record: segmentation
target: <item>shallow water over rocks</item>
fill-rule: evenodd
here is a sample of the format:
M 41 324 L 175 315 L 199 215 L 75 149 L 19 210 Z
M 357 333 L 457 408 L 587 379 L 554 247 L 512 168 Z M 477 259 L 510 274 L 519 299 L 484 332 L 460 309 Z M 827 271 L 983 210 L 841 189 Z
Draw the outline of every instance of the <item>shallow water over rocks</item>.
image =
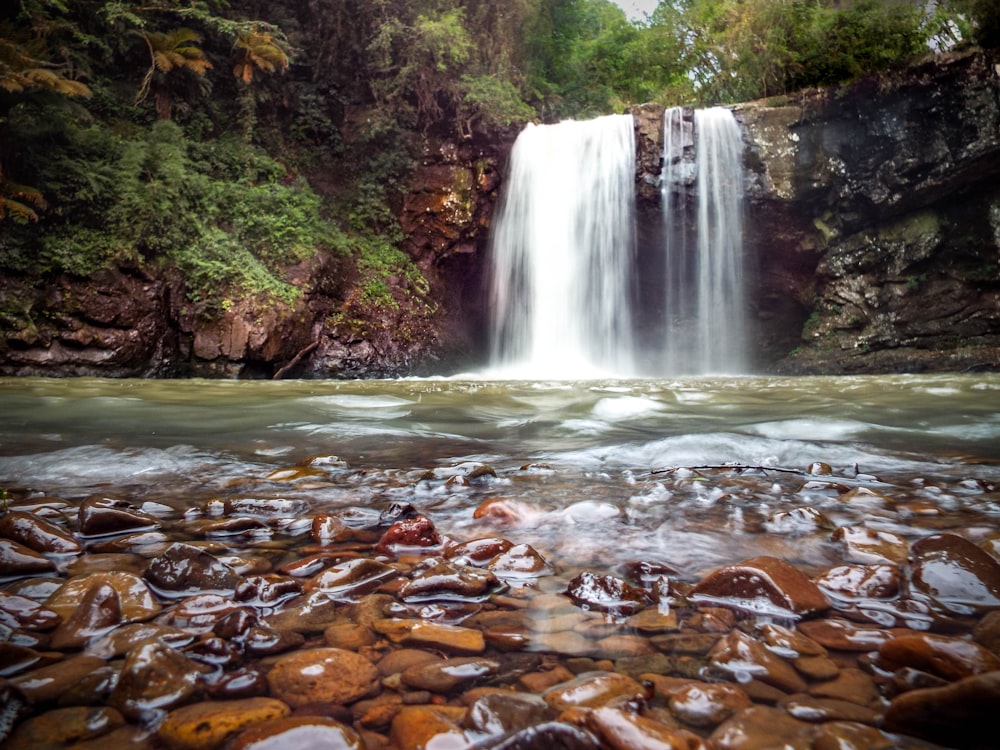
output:
M 1000 696 L 1000 378 L 971 376 L 789 379 L 754 378 L 564 382 L 450 380 L 260 383 L 204 381 L 0 380 L 0 480 L 6 511 L 0 518 L 0 747 L 209 748 L 339 747 L 412 750 L 442 747 L 748 748 L 989 747 Z

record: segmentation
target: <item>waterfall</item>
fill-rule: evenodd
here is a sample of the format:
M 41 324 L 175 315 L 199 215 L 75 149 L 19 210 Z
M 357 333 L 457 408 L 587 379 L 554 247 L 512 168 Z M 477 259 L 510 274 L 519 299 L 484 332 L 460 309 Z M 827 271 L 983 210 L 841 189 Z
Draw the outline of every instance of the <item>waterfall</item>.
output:
M 602 374 L 634 375 L 634 346 L 632 304 L 635 245 L 635 139 L 632 115 L 614 115 L 583 122 L 567 121 L 552 125 L 528 126 L 517 138 L 512 151 L 510 170 L 492 238 L 490 307 L 492 316 L 492 367 L 533 377 L 577 378 Z
M 664 113 L 664 147 L 662 189 L 666 261 L 664 333 L 664 369 L 672 374 L 738 373 L 747 371 L 747 315 L 743 261 L 742 137 L 733 113 L 724 108 L 695 110 L 691 119 L 683 108 L 672 108 Z

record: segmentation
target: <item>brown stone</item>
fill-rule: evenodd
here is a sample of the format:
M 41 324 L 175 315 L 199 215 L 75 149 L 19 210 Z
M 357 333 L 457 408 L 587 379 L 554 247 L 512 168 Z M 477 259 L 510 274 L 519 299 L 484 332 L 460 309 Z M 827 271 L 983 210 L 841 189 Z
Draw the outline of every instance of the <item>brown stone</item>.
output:
M 62 618 L 57 612 L 31 599 L 4 591 L 0 591 L 0 623 L 11 629 L 24 629 L 34 631 L 43 631 L 50 630 L 58 625 Z
M 881 718 L 881 714 L 873 709 L 852 702 L 830 698 L 821 698 L 809 695 L 797 694 L 783 700 L 779 703 L 787 712 L 795 718 L 805 721 L 817 723 L 831 721 L 847 721 L 875 725 Z
M 265 722 L 244 731 L 227 745 L 227 750 L 367 750 L 361 738 L 353 729 L 333 719 L 319 716 L 295 716 Z
M 96 581 L 87 588 L 77 610 L 66 620 L 59 625 L 52 634 L 50 644 L 52 648 L 63 650 L 71 650 L 83 647 L 92 639 L 102 635 L 122 622 L 121 604 L 116 590 L 106 582 Z
M 551 718 L 552 713 L 548 705 L 540 696 L 534 694 L 504 690 L 493 690 L 478 697 L 470 704 L 465 721 L 465 727 L 492 736 L 502 735 L 541 723 Z
M 668 726 L 658 721 L 616 708 L 606 707 L 593 710 L 586 714 L 586 726 L 602 740 L 602 745 L 614 750 L 711 750 L 707 742 L 693 733 Z
M 80 534 L 93 537 L 132 531 L 160 528 L 161 524 L 157 519 L 139 508 L 121 499 L 99 495 L 91 495 L 81 504 L 78 516 L 78 527 Z
M 910 553 L 909 575 L 911 588 L 950 610 L 960 614 L 966 614 L 986 608 L 1000 608 L 1000 563 L 971 541 L 954 534 L 937 534 L 920 540 L 913 544 Z
M 832 568 L 814 579 L 815 583 L 830 596 L 841 599 L 850 600 L 875 598 L 879 599 L 892 598 L 899 595 L 901 578 L 899 566 L 895 564 L 882 563 L 867 565 L 845 565 Z
M 716 728 L 708 739 L 719 750 L 773 750 L 778 747 L 784 750 L 812 750 L 812 739 L 816 733 L 816 728 L 807 723 L 795 719 L 783 710 L 764 706 L 755 706 L 741 711 Z
M 797 626 L 799 631 L 824 647 L 835 650 L 866 652 L 877 650 L 882 644 L 894 637 L 894 631 L 865 625 L 860 625 L 836 618 L 800 622 Z
M 996 719 L 1000 701 L 1000 671 L 968 677 L 943 687 L 909 691 L 894 698 L 886 711 L 883 727 L 888 731 L 914 735 L 950 747 L 989 747 L 996 732 Z
M 877 729 L 860 723 L 845 721 L 831 721 L 822 724 L 817 729 L 813 746 L 813 750 L 899 750 L 900 746 L 898 738 L 892 737 Z
M 318 648 L 295 652 L 279 658 L 267 675 L 272 695 L 294 707 L 315 703 L 349 703 L 366 695 L 377 686 L 379 677 L 378 672 L 373 664 L 362 656 L 349 651 L 332 648 Z
M 439 693 L 449 693 L 456 690 L 465 689 L 484 679 L 498 674 L 500 666 L 497 660 L 467 657 L 449 659 L 413 666 L 402 672 L 401 677 L 403 683 L 409 687 Z
M 976 626 L 973 633 L 973 640 L 988 649 L 995 655 L 1000 656 L 1000 610 L 987 613 Z
M 543 697 L 548 705 L 556 711 L 560 711 L 572 708 L 595 708 L 605 706 L 613 699 L 620 697 L 630 698 L 644 695 L 644 688 L 633 679 L 615 672 L 589 672 L 578 676 L 570 681 L 556 685 L 545 692 Z
M 803 573 L 789 563 L 778 558 L 763 556 L 720 568 L 712 572 L 698 583 L 692 591 L 692 598 L 724 602 L 763 613 L 774 612 L 789 612 L 799 615 L 809 615 L 826 611 L 830 606 L 823 592 Z
M 111 707 L 81 707 L 58 708 L 27 719 L 17 726 L 13 733 L 3 744 L 4 750 L 35 750 L 52 747 L 64 747 L 105 735 L 115 729 L 124 725 L 125 721 L 120 712 Z
M 459 724 L 465 714 L 465 709 L 456 709 L 448 707 L 416 706 L 406 706 L 398 712 L 391 724 L 390 739 L 398 750 L 456 750 L 466 748 L 472 743 Z
M 110 698 L 110 703 L 119 709 L 127 718 L 142 720 L 189 702 L 197 695 L 202 677 L 208 669 L 188 658 L 176 650 L 155 640 L 138 646 L 128 653 L 119 678 Z
M 221 746 L 227 739 L 248 728 L 268 721 L 288 716 L 291 710 L 285 703 L 270 698 L 257 697 L 241 700 L 203 702 L 172 710 L 157 730 L 157 737 L 173 750 L 213 750 Z
M 27 672 L 10 679 L 10 683 L 16 687 L 29 703 L 38 704 L 53 702 L 88 675 L 104 665 L 104 660 L 93 656 L 80 655 L 62 660 L 50 665 Z
M 844 550 L 844 558 L 850 562 L 865 564 L 897 564 L 906 561 L 908 550 L 907 542 L 897 535 L 889 532 L 874 530 L 859 526 L 839 527 L 832 535 L 833 540 L 842 543 Z
M 66 621 L 73 616 L 88 591 L 94 586 L 103 585 L 109 586 L 117 593 L 122 623 L 140 622 L 150 619 L 160 612 L 162 608 L 145 582 L 135 574 L 124 572 L 96 572 L 68 579 L 46 602 L 46 606 L 56 612 Z
M 334 623 L 326 628 L 323 634 L 326 645 L 335 648 L 357 651 L 363 647 L 374 645 L 376 641 L 375 633 L 369 628 L 357 625 L 353 623 Z
M 929 633 L 922 633 L 894 638 L 880 646 L 878 664 L 890 672 L 906 666 L 937 675 L 948 680 L 954 680 L 985 672 L 1000 670 L 1000 658 L 977 643 L 964 639 Z
M 52 561 L 30 548 L 9 539 L 0 539 L 0 577 L 18 577 L 54 571 L 56 566 Z
M 734 630 L 718 642 L 708 654 L 708 659 L 713 667 L 729 674 L 738 682 L 745 682 L 752 678 L 757 679 L 785 691 L 800 692 L 806 690 L 806 683 L 790 664 L 770 650 L 760 641 L 738 630 Z
M 484 637 L 480 631 L 459 626 L 424 621 L 397 619 L 387 619 L 374 622 L 373 628 L 393 642 L 407 646 L 438 649 L 451 654 L 478 654 L 485 650 L 486 646 Z
M 712 728 L 723 722 L 737 712 L 751 706 L 751 700 L 744 690 L 734 685 L 723 683 L 697 683 L 693 682 L 678 688 L 671 693 L 669 701 L 670 709 L 677 718 L 690 725 L 701 728 Z
M 870 676 L 859 669 L 853 668 L 848 668 L 842 670 L 835 679 L 810 686 L 808 693 L 816 697 L 837 699 L 855 703 L 862 706 L 869 706 L 876 705 L 879 699 L 879 692 L 874 682 Z
M 0 535 L 23 545 L 39 553 L 58 555 L 77 555 L 84 549 L 78 541 L 55 524 L 32 514 L 12 510 L 0 517 Z

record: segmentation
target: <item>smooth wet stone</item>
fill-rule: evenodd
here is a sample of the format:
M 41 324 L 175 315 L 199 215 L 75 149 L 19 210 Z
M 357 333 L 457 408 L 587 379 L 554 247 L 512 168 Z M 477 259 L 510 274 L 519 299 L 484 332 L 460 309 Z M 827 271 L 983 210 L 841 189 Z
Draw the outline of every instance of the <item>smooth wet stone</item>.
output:
M 130 534 L 107 541 L 89 545 L 88 549 L 92 552 L 99 553 L 125 553 L 136 552 L 148 556 L 162 553 L 171 543 L 169 536 L 161 531 L 146 531 Z
M 85 591 L 76 611 L 53 631 L 50 642 L 52 648 L 62 650 L 72 650 L 81 648 L 94 638 L 103 635 L 123 621 L 121 603 L 116 589 L 106 582 L 94 581 Z
M 780 611 L 802 616 L 825 612 L 830 606 L 828 600 L 819 588 L 803 573 L 789 563 L 778 558 L 762 556 L 717 569 L 700 581 L 692 591 L 692 598 L 706 598 L 765 613 Z
M 117 684 L 112 693 L 110 703 L 121 711 L 127 718 L 140 720 L 146 719 L 191 701 L 197 695 L 202 677 L 207 668 L 188 658 L 178 651 L 157 641 L 141 644 L 128 653 Z
M 656 649 L 651 645 L 645 637 L 628 634 L 615 634 L 595 640 L 591 653 L 594 658 L 617 660 L 622 658 L 643 656 L 657 653 Z
M 692 683 L 679 688 L 670 695 L 669 704 L 672 713 L 679 719 L 689 725 L 701 728 L 712 728 L 723 722 L 737 712 L 751 706 L 751 700 L 744 690 L 735 685 L 723 683 Z
M 498 554 L 486 564 L 486 568 L 502 580 L 512 581 L 535 578 L 551 574 L 553 571 L 551 567 L 541 554 L 530 545 L 526 544 L 518 544 Z
M 738 713 L 716 728 L 709 737 L 710 743 L 718 750 L 774 750 L 779 747 L 783 750 L 812 750 L 812 740 L 818 730 L 812 725 L 793 718 L 784 710 L 763 706 L 753 706 Z
M 42 652 L 28 646 L 5 642 L 0 642 L 0 677 L 9 677 L 34 668 L 39 668 L 56 662 L 63 658 L 63 654 L 56 652 Z
M 7 750 L 38 750 L 51 747 L 64 747 L 103 736 L 125 724 L 125 720 L 119 711 L 109 707 L 89 707 L 82 706 L 55 709 L 30 718 L 19 724 L 3 746 Z
M 584 728 L 561 721 L 552 721 L 518 730 L 498 738 L 477 743 L 478 750 L 601 750 L 602 746 L 598 738 L 591 732 Z M 658 750 L 668 750 L 666 747 Z
M 231 599 L 217 594 L 199 594 L 182 599 L 158 618 L 158 622 L 175 627 L 196 632 L 202 632 L 210 630 L 223 618 L 240 608 L 240 605 Z
M 808 679 L 813 680 L 828 680 L 836 677 L 839 672 L 840 667 L 835 661 L 828 657 L 824 656 L 809 656 L 794 659 L 792 663 L 795 669 L 802 675 Z
M 772 514 L 765 523 L 765 528 L 772 533 L 798 535 L 811 532 L 820 529 L 834 529 L 835 525 L 825 514 L 814 508 L 805 506 L 783 511 L 778 511 Z
M 688 731 L 667 726 L 660 722 L 622 709 L 606 707 L 587 712 L 585 720 L 586 727 L 602 740 L 602 745 L 614 750 L 710 750 L 709 746 L 703 739 Z
M 57 626 L 63 619 L 58 612 L 31 599 L 4 591 L 0 590 L 0 624 L 7 626 L 12 630 L 21 629 L 33 631 L 47 631 Z
M 303 587 L 301 583 L 293 578 L 279 575 L 254 575 L 246 576 L 240 580 L 234 591 L 233 597 L 235 601 L 262 607 L 274 607 L 302 593 Z
M 979 644 L 965 639 L 929 633 L 922 633 L 893 638 L 879 648 L 878 665 L 889 671 L 909 667 L 934 674 L 948 680 L 957 680 L 971 675 L 1000 670 L 1000 658 Z
M 441 661 L 412 666 L 401 673 L 401 682 L 411 688 L 444 694 L 459 690 L 464 690 L 485 679 L 497 675 L 501 666 L 495 659 L 466 657 L 467 658 L 452 658 Z
M 848 562 L 864 564 L 877 564 L 882 563 L 897 564 L 905 561 L 908 553 L 908 544 L 903 538 L 890 532 L 878 531 L 859 526 L 847 526 L 838 528 L 831 537 L 843 546 L 843 556 Z
M 159 591 L 172 595 L 189 595 L 201 593 L 213 593 L 231 596 L 240 580 L 239 575 L 209 552 L 193 545 L 182 543 L 174 543 L 163 554 L 151 560 L 145 573 L 146 580 Z
M 646 635 L 653 635 L 678 631 L 680 626 L 676 610 L 667 609 L 666 611 L 656 606 L 650 606 L 630 616 L 626 622 L 627 626 L 633 628 Z
M 504 527 L 519 528 L 529 528 L 536 527 L 544 521 L 545 514 L 532 504 L 509 498 L 490 498 L 479 505 L 473 512 L 473 518 Z
M 884 643 L 894 637 L 894 631 L 850 622 L 839 618 L 828 618 L 819 620 L 805 621 L 797 624 L 797 629 L 814 641 L 829 649 L 836 650 L 863 652 L 875 651 Z
M 55 570 L 55 564 L 49 559 L 32 549 L 12 540 L 0 538 L 0 577 L 21 577 L 51 572 Z
M 366 750 L 366 746 L 360 736 L 351 728 L 331 718 L 318 716 L 293 716 L 287 718 L 272 720 L 244 731 L 227 745 L 227 750 Z
M 905 750 L 910 744 L 902 745 L 898 738 L 890 736 L 874 727 L 859 723 L 847 721 L 830 721 L 820 725 L 817 729 L 813 745 L 813 750 Z
M 400 587 L 398 594 L 403 601 L 463 599 L 481 599 L 500 587 L 500 582 L 492 572 L 470 566 L 460 565 L 450 561 L 441 561 L 429 567 L 420 570 Z
M 598 708 L 606 705 L 615 698 L 631 698 L 644 695 L 645 691 L 642 685 L 632 678 L 615 672 L 596 671 L 582 674 L 571 680 L 554 686 L 544 693 L 543 698 L 552 710 L 561 711 L 572 708 Z
M 808 693 L 816 697 L 842 700 L 864 706 L 876 706 L 880 699 L 880 693 L 872 677 L 860 669 L 854 668 L 846 668 L 841 671 L 835 679 L 809 685 Z
M 676 634 L 666 634 L 653 636 L 649 641 L 660 651 L 667 654 L 698 656 L 707 654 L 719 640 L 719 635 L 711 633 L 678 633 Z
M 375 547 L 376 551 L 396 555 L 419 551 L 427 551 L 440 549 L 443 544 L 443 540 L 431 520 L 425 516 L 419 515 L 411 518 L 403 518 L 394 522 L 385 532 Z
M 80 507 L 78 517 L 78 529 L 80 534 L 90 537 L 96 537 L 133 531 L 155 529 L 160 528 L 161 522 L 155 517 L 126 501 L 120 499 L 98 495 L 92 495 L 84 500 Z
M 370 661 L 362 656 L 346 650 L 331 648 L 317 648 L 299 651 L 278 658 L 267 675 L 272 695 L 294 707 L 302 706 L 311 703 L 335 703 L 346 704 L 365 696 L 377 687 L 379 678 L 378 670 Z
M 375 634 L 371 628 L 348 622 L 330 624 L 323 632 L 323 637 L 326 644 L 331 647 L 355 651 L 374 645 L 377 641 Z
M 265 674 L 256 667 L 243 666 L 225 671 L 216 671 L 205 676 L 204 687 L 209 697 L 219 700 L 231 700 L 265 696 L 268 692 L 268 683 Z
M 383 619 L 373 623 L 374 629 L 391 641 L 405 646 L 437 649 L 452 654 L 478 654 L 485 650 L 486 644 L 482 632 L 471 628 L 419 620 Z
M 221 746 L 225 741 L 246 729 L 265 722 L 286 717 L 291 713 L 289 705 L 271 698 L 257 697 L 241 700 L 204 702 L 178 708 L 169 713 L 157 730 L 157 737 L 172 750 L 213 750 Z
M 594 650 L 594 642 L 588 638 L 574 631 L 563 631 L 555 633 L 536 633 L 526 636 L 526 641 L 519 647 L 538 652 L 547 652 L 569 657 L 590 657 Z
M 712 667 L 730 675 L 736 682 L 745 683 L 752 679 L 756 679 L 787 692 L 801 692 L 806 690 L 806 683 L 790 664 L 765 646 L 763 642 L 739 630 L 734 630 L 720 640 L 707 655 L 708 660 Z
M 445 554 L 446 558 L 461 564 L 483 567 L 492 560 L 511 549 L 514 545 L 508 540 L 498 537 L 482 537 L 453 545 L 448 548 Z
M 806 657 L 822 657 L 827 655 L 826 649 L 817 642 L 795 629 L 773 623 L 763 623 L 754 629 L 755 635 L 769 647 L 777 653 L 781 655 L 793 658 Z
M 898 565 L 885 563 L 866 565 L 846 565 L 834 567 L 814 579 L 815 583 L 827 594 L 836 598 L 850 600 L 875 598 L 880 599 L 893 598 L 899 595 L 901 587 L 901 575 Z
M 1000 657 L 1000 611 L 991 611 L 984 616 L 976 626 L 973 632 L 973 640 L 982 645 L 996 655 Z
M 311 578 L 305 585 L 305 591 L 321 590 L 331 598 L 341 601 L 351 600 L 375 591 L 384 583 L 400 575 L 396 568 L 376 560 L 365 558 L 357 558 L 336 563 Z
M 140 576 L 144 573 L 149 560 L 139 555 L 132 553 L 108 553 L 92 554 L 88 552 L 73 559 L 63 570 L 64 574 L 72 578 L 96 573 L 113 572 L 125 572 Z
M 971 748 L 990 747 L 997 731 L 997 715 L 1000 708 L 1000 670 L 968 677 L 943 687 L 911 691 L 895 697 L 886 710 L 883 727 L 886 731 L 914 735 L 948 747 Z
M 284 498 L 237 497 L 226 499 L 224 503 L 223 511 L 226 516 L 234 516 L 248 515 L 268 518 L 283 517 L 300 517 L 308 515 L 310 508 L 309 503 L 304 499 Z
M 566 593 L 575 603 L 584 608 L 624 615 L 632 615 L 650 603 L 650 596 L 644 591 L 615 576 L 584 572 L 572 579 L 567 586 Z
M 145 582 L 136 575 L 125 572 L 96 572 L 68 579 L 46 602 L 46 606 L 59 614 L 64 620 L 68 620 L 74 613 L 87 592 L 96 586 L 109 586 L 117 593 L 122 623 L 138 622 L 150 619 L 160 612 L 162 608 Z
M 470 705 L 465 721 L 465 727 L 492 736 L 498 736 L 544 722 L 552 718 L 552 712 L 547 703 L 539 696 L 531 693 L 504 691 L 499 691 L 486 694 L 478 698 Z
M 92 672 L 104 666 L 104 660 L 93 656 L 79 655 L 64 659 L 53 664 L 26 672 L 9 679 L 10 684 L 16 687 L 28 702 L 34 704 L 41 704 L 53 702 Z
M 453 707 L 431 706 L 405 706 L 396 715 L 392 722 L 389 736 L 393 746 L 399 750 L 464 750 L 472 743 L 460 725 L 466 710 Z
M 909 561 L 909 577 L 912 590 L 924 595 L 952 612 L 966 614 L 983 609 L 1000 608 L 1000 562 L 969 540 L 954 534 L 937 534 L 917 541 L 911 547 Z
M 324 591 L 316 591 L 293 600 L 287 604 L 278 612 L 266 618 L 266 623 L 275 630 L 284 631 L 293 631 L 307 634 L 312 633 L 321 633 L 330 625 L 338 620 L 341 605 L 334 601 Z
M 780 704 L 790 715 L 797 719 L 809 722 L 818 723 L 830 721 L 846 721 L 857 722 L 874 726 L 881 718 L 880 713 L 868 707 L 852 702 L 837 699 L 798 694 L 782 700 Z
M 40 517 L 25 512 L 11 511 L 0 517 L 0 536 L 17 542 L 39 553 L 57 555 L 73 555 L 81 553 L 83 548 L 79 541 L 57 525 Z

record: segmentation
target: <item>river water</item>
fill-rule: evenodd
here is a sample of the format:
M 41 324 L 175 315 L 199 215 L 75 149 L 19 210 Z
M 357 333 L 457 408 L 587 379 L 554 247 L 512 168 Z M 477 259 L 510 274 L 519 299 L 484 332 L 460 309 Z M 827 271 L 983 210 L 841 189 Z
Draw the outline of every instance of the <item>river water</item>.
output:
M 1000 375 L 901 376 L 782 378 L 760 377 L 539 382 L 468 379 L 278 382 L 0 379 L 0 486 L 20 496 L 30 491 L 75 500 L 96 492 L 116 494 L 135 503 L 162 503 L 181 512 L 215 498 L 251 496 L 305 499 L 314 512 L 353 508 L 380 510 L 395 502 L 410 503 L 432 518 L 440 531 L 456 539 L 471 539 L 500 522 L 515 541 L 531 543 L 550 560 L 607 567 L 638 558 L 659 560 L 694 580 L 708 568 L 760 554 L 780 556 L 813 571 L 844 560 L 830 529 L 858 525 L 912 539 L 950 529 L 979 540 L 995 536 L 1000 513 Z M 830 475 L 807 473 L 814 461 L 830 465 Z M 278 534 L 308 536 L 308 529 L 291 524 Z M 504 513 L 475 512 L 491 501 Z

